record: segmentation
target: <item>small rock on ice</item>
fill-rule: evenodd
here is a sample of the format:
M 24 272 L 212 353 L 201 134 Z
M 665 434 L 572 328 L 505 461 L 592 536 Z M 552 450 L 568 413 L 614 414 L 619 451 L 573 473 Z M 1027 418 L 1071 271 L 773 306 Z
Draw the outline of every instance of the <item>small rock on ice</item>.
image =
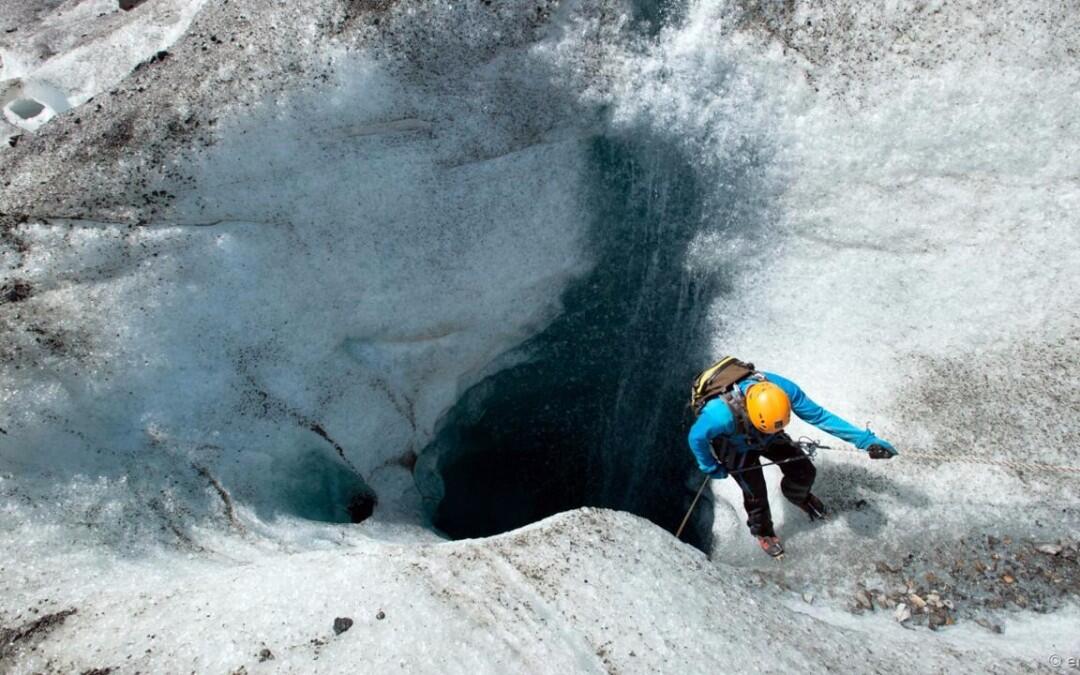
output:
M 873 609 L 873 602 L 865 590 L 860 589 L 855 594 L 855 599 L 859 607 L 871 610 Z
M 334 619 L 333 628 L 335 635 L 339 635 L 345 632 L 351 628 L 353 624 L 353 619 L 346 617 L 339 617 Z

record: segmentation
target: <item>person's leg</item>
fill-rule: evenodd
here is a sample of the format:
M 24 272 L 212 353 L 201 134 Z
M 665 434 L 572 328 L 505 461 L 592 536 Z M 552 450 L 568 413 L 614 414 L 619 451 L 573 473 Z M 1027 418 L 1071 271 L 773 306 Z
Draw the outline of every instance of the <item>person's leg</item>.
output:
M 728 470 L 736 470 L 747 469 L 739 473 L 734 473 L 730 475 L 740 486 L 743 492 L 744 504 L 747 515 L 747 524 L 752 534 L 756 536 L 775 536 L 768 499 L 767 489 L 760 463 L 758 454 L 751 452 L 739 457 Z
M 788 437 L 785 435 L 772 442 L 761 454 L 769 460 L 775 462 L 785 462 L 778 465 L 783 475 L 781 483 L 781 491 L 786 498 L 798 506 L 803 507 L 809 497 L 816 474 L 816 470 L 813 464 L 801 449 Z

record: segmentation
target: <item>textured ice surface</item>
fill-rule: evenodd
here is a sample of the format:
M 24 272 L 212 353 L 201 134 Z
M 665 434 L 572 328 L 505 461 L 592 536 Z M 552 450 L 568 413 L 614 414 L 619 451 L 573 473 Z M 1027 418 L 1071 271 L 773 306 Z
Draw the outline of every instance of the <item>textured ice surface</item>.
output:
M 0 88 L 21 80 L 28 88 L 28 94 L 51 108 L 54 113 L 63 112 L 116 85 L 140 63 L 167 49 L 187 28 L 204 2 L 187 0 L 165 0 L 146 4 L 131 12 L 123 12 L 114 0 L 79 0 L 60 3 L 42 2 L 28 3 L 7 1 L 0 5 L 0 17 L 4 31 L 0 38 Z
M 990 668 L 1005 672 L 1080 648 L 1074 629 L 1075 609 L 1051 617 L 1019 618 L 1006 627 L 1016 640 L 986 639 L 970 627 L 939 633 L 901 629 L 885 616 L 857 619 L 846 613 L 807 603 L 797 590 L 760 592 L 761 579 L 752 572 L 711 562 L 692 547 L 672 546 L 670 534 L 629 514 L 586 509 L 557 516 L 521 530 L 489 539 L 430 545 L 373 544 L 291 554 L 263 551 L 253 561 L 169 561 L 166 569 L 152 570 L 150 561 L 118 566 L 118 575 L 98 578 L 89 573 L 68 598 L 86 608 L 66 620 L 38 650 L 20 660 L 19 669 L 75 671 L 91 666 L 119 665 L 124 671 L 200 672 L 350 672 L 389 668 L 415 672 L 674 672 L 835 670 L 984 672 Z M 335 617 L 352 618 L 352 628 L 336 637 L 332 629 Z
M 751 671 L 756 669 L 1005 670 L 1077 653 L 1075 590 L 1058 592 L 1066 607 L 1050 614 L 1002 610 L 1003 636 L 966 623 L 937 632 L 903 629 L 884 613 L 850 615 L 851 586 L 874 575 L 873 561 L 915 551 L 949 553 L 956 540 L 994 533 L 1041 541 L 1078 538 L 1076 479 L 967 464 L 875 463 L 841 453 L 821 459 L 819 490 L 837 517 L 812 528 L 774 500 L 776 520 L 790 552 L 783 568 L 762 559 L 745 534 L 734 484 L 715 484 L 712 562 L 641 519 L 581 510 L 490 540 L 444 543 L 427 528 L 411 470 L 441 417 L 469 386 L 531 354 L 513 350 L 559 317 L 565 290 L 604 256 L 604 214 L 588 200 L 592 135 L 677 148 L 693 177 L 695 243 L 684 258 L 660 262 L 717 282 L 703 303 L 716 354 L 733 352 L 792 377 L 828 408 L 875 429 L 908 453 L 931 450 L 1071 464 L 1077 438 L 1078 236 L 1076 15 L 1037 3 L 893 4 L 886 12 L 832 2 L 750 10 L 709 0 L 674 8 L 656 33 L 638 23 L 648 8 L 606 2 L 402 3 L 314 2 L 302 6 L 160 1 L 121 14 L 96 2 L 3 4 L 4 79 L 14 88 L 47 83 L 65 98 L 42 102 L 59 113 L 0 154 L 0 283 L 0 627 L 30 626 L 42 614 L 79 610 L 22 639 L 0 662 L 20 672 L 116 667 L 126 671 L 352 671 L 383 666 L 429 671 Z M 360 526 L 345 524 L 350 496 L 377 493 L 375 515 Z M 337 616 L 354 618 L 353 628 L 333 638 Z

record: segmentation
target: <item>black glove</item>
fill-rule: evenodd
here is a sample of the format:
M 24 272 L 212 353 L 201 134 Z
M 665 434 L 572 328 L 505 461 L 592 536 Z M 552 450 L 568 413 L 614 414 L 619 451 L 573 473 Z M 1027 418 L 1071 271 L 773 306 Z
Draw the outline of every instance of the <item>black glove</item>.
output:
M 889 445 L 879 443 L 875 443 L 868 446 L 867 451 L 871 459 L 890 459 L 897 455 L 897 451 Z

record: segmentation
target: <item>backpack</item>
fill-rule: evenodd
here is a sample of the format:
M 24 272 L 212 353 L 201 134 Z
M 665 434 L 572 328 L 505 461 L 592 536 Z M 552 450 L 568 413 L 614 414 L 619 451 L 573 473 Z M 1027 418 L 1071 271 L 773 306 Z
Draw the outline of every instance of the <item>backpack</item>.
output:
M 764 382 L 764 376 L 756 370 L 753 364 L 728 356 L 701 372 L 692 383 L 690 406 L 694 408 L 695 416 L 699 416 L 705 405 L 715 398 L 722 398 L 728 406 L 735 418 L 736 432 L 746 437 L 749 446 L 755 446 L 761 443 L 761 435 L 751 423 L 747 415 L 745 403 L 741 390 L 734 385 L 747 377 L 753 377 Z M 729 444 L 727 437 L 718 437 L 710 442 L 714 458 L 724 467 L 735 466 L 735 455 Z
M 747 377 L 756 373 L 753 363 L 742 362 L 731 355 L 722 359 L 700 373 L 692 382 L 690 405 L 694 410 L 695 416 L 699 415 L 706 404 L 713 399 L 729 393 L 736 383 Z

